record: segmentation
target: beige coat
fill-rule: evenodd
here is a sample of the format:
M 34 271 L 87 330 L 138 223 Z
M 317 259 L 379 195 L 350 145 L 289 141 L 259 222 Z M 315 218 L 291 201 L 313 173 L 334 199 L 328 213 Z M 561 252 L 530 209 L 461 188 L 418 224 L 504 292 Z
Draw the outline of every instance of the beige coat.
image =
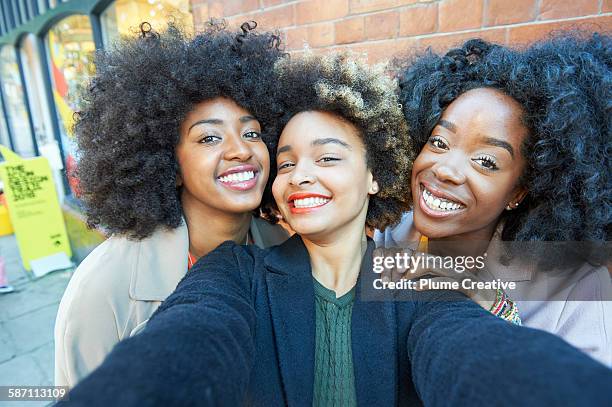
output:
M 176 286 L 186 273 L 189 242 L 187 227 L 183 225 L 173 230 L 157 231 L 149 238 L 138 241 L 120 237 L 110 237 L 87 256 L 78 267 L 69 283 L 60 304 L 55 327 L 55 384 L 63 386 L 73 386 L 98 366 L 117 342 L 138 332 L 165 298 L 174 291 Z M 253 218 L 250 230 L 254 243 L 261 247 L 268 247 L 282 243 L 290 235 L 279 226 L 273 226 L 260 219 Z
M 576 269 L 564 271 L 557 270 L 540 272 L 527 265 L 521 264 L 520 259 L 514 260 L 507 265 L 502 265 L 495 253 L 495 247 L 500 238 L 501 228 L 500 224 L 487 250 L 486 268 L 495 278 L 505 282 L 516 282 L 516 289 L 507 292 L 517 305 L 524 326 L 544 330 L 557 335 L 584 352 L 608 366 L 612 366 L 612 280 L 606 267 L 593 265 L 586 262 Z M 374 239 L 378 247 L 409 247 L 414 248 L 420 236 L 413 226 L 412 212 L 405 214 L 399 224 L 382 232 L 376 231 Z

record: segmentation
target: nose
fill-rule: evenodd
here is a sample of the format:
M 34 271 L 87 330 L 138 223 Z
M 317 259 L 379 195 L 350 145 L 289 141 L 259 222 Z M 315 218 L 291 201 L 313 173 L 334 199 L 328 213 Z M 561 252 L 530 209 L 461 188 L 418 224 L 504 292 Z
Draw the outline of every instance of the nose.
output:
M 301 186 L 305 185 L 312 184 L 316 181 L 316 177 L 309 171 L 306 165 L 298 163 L 295 168 L 292 172 L 289 181 L 290 184 L 294 186 Z
M 437 179 L 443 182 L 448 182 L 459 185 L 464 183 L 466 180 L 465 174 L 461 167 L 461 166 L 457 159 L 455 159 L 447 154 L 442 161 L 435 164 L 432 168 L 433 173 Z
M 235 135 L 226 138 L 226 147 L 224 151 L 224 159 L 227 161 L 247 161 L 252 157 L 253 153 L 248 141 L 244 140 L 240 135 Z

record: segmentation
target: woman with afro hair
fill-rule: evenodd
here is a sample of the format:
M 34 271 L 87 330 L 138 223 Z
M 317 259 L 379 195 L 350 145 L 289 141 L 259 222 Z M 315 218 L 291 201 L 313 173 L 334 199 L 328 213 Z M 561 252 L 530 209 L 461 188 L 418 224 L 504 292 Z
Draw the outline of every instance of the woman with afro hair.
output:
M 280 226 L 272 226 L 256 216 L 269 175 L 269 148 L 276 143 L 267 128 L 276 111 L 270 95 L 272 85 L 267 79 L 272 75 L 275 62 L 283 57 L 277 35 L 252 32 L 256 23 L 244 23 L 239 33 L 228 31 L 222 24 L 211 22 L 203 32 L 189 39 L 174 25 L 161 35 L 153 32 L 147 22 L 141 25 L 141 38 L 125 39 L 112 50 L 98 55 L 95 73 L 75 126 L 79 155 L 78 173 L 80 194 L 90 226 L 103 228 L 111 236 L 81 263 L 70 282 L 61 302 L 55 328 L 55 384 L 72 386 L 96 367 L 117 342 L 136 333 L 171 292 L 196 260 L 227 240 L 267 247 L 283 242 L 288 236 Z
M 524 404 L 526 396 L 533 405 L 584 403 L 603 406 L 612 372 L 551 334 L 517 326 L 501 320 L 455 291 L 415 292 L 408 290 L 398 293 L 373 290 L 372 285 L 379 275 L 372 272 L 374 242 L 366 237 L 366 226 L 381 229 L 399 220 L 410 203 L 411 142 L 392 81 L 381 72 L 342 56 L 308 56 L 278 62 L 275 83 L 284 113 L 277 123 L 280 136 L 276 153 L 276 177 L 271 188 L 279 211 L 296 234 L 283 244 L 266 250 L 228 241 L 198 261 L 139 334 L 118 344 L 99 368 L 72 390 L 66 405 L 83 406 L 318 406 L 509 405 Z
M 516 289 L 506 291 L 516 302 L 523 324 L 555 333 L 608 366 L 612 365 L 612 284 L 605 264 L 609 257 L 610 228 L 612 217 L 612 181 L 610 167 L 612 101 L 612 42 L 609 36 L 595 34 L 586 38 L 576 33 L 568 33 L 517 51 L 480 40 L 471 40 L 441 56 L 431 52 L 410 61 L 399 77 L 403 110 L 419 152 L 412 170 L 413 211 L 406 214 L 399 225 L 376 234 L 375 239 L 380 246 L 404 246 L 420 239 L 420 249 L 436 255 L 488 255 L 485 268 L 493 278 L 516 284 Z M 441 272 L 442 278 L 466 278 Z

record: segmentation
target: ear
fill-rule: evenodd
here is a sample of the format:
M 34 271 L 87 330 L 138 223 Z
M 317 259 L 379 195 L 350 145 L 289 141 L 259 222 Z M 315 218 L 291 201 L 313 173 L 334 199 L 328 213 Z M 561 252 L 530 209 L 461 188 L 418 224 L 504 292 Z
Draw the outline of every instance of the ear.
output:
M 528 190 L 523 187 L 517 187 L 506 207 L 507 211 L 508 210 L 516 209 L 520 204 L 523 200 L 527 194 Z
M 177 172 L 176 179 L 175 183 L 176 187 L 182 186 L 183 184 L 182 176 L 181 176 L 180 172 Z
M 374 195 L 379 192 L 380 189 L 377 181 L 373 180 L 372 181 L 368 192 L 370 195 Z

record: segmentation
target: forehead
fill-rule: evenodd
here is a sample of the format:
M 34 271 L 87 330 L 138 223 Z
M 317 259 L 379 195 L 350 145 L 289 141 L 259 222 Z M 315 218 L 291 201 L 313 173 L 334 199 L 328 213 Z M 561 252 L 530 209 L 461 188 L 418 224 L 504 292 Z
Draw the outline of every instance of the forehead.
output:
M 512 139 L 518 137 L 521 141 L 527 131 L 522 122 L 523 109 L 516 100 L 500 91 L 489 88 L 478 88 L 463 93 L 446 108 L 441 119 L 454 124 L 458 132 L 467 135 L 477 132 L 487 134 L 494 132 Z
M 303 147 L 310 146 L 313 140 L 321 138 L 336 138 L 352 146 L 358 146 L 363 148 L 363 142 L 356 126 L 347 121 L 336 114 L 328 112 L 312 111 L 297 113 L 287 124 L 282 131 L 279 141 L 279 146 L 290 145 L 293 147 Z
M 245 116 L 251 116 L 250 112 L 237 104 L 235 101 L 229 98 L 221 97 L 216 97 L 216 98 L 205 100 L 194 105 L 192 109 L 187 115 L 185 121 L 196 120 L 204 118 L 214 118 L 222 120 L 228 120 Z

